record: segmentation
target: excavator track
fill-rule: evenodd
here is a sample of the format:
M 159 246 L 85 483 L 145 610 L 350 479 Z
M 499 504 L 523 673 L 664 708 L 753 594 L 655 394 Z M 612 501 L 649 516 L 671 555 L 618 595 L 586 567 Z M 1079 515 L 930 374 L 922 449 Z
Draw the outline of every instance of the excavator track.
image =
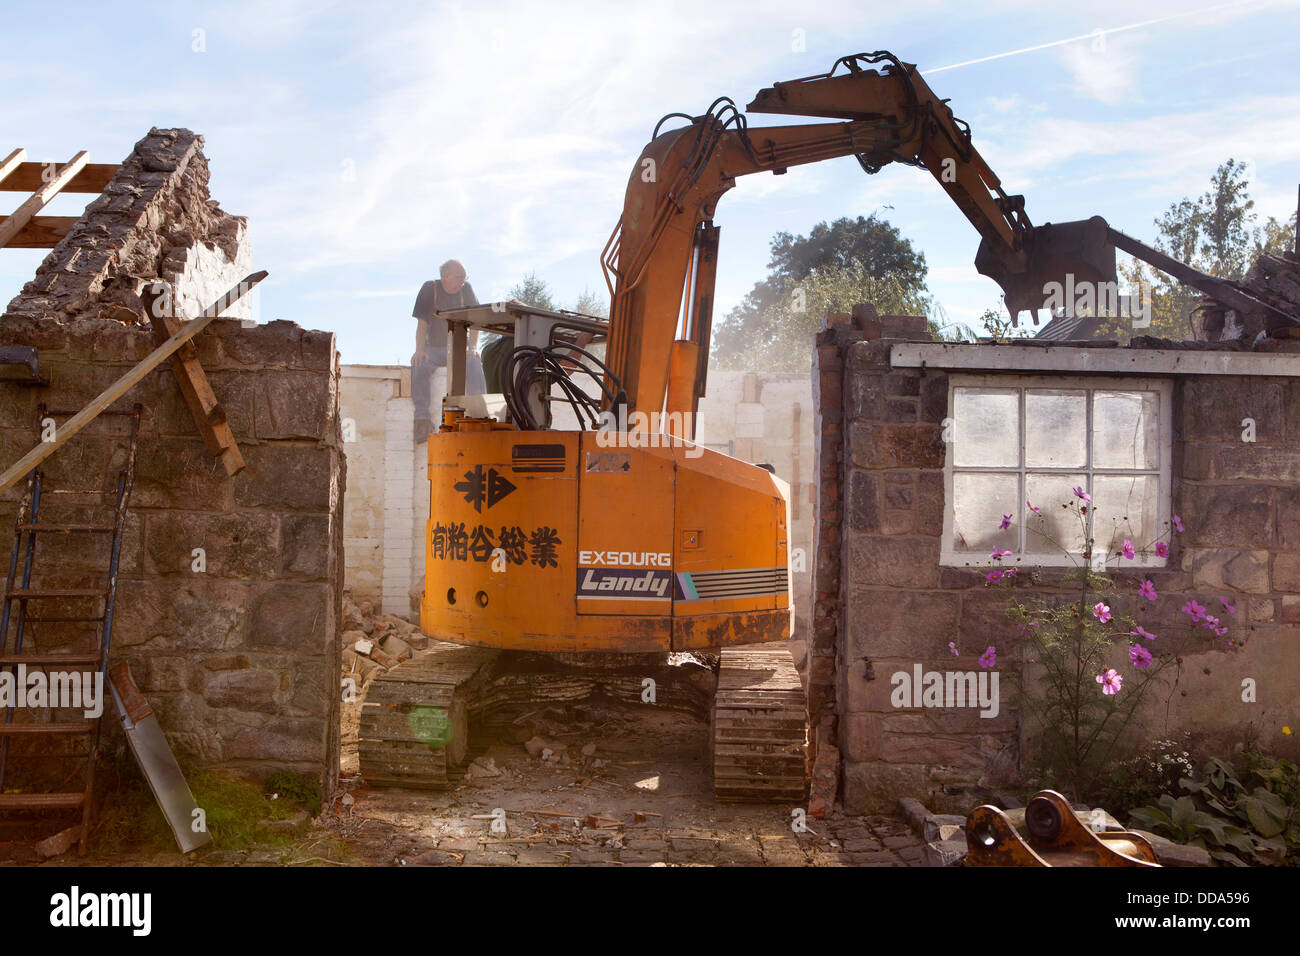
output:
M 359 754 L 362 777 L 371 785 L 423 789 L 450 789 L 460 777 L 455 771 L 465 759 L 469 746 L 469 712 L 474 693 L 485 683 L 490 666 L 500 652 L 492 649 L 439 642 L 371 682 L 360 717 Z
M 710 725 L 712 768 L 715 797 L 726 802 L 803 803 L 808 791 L 808 729 L 806 696 L 788 648 L 783 645 L 723 649 Z

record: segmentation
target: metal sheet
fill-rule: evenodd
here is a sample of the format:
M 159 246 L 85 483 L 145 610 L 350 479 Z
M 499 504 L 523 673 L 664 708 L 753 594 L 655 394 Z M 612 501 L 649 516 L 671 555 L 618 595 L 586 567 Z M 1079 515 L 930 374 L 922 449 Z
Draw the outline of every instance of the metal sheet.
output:
M 198 808 L 186 781 L 151 709 L 132 679 L 127 664 L 121 663 L 110 669 L 109 683 L 128 743 L 183 853 L 188 853 L 211 842 L 213 837 L 205 830 L 196 833 L 193 828 L 194 812 Z

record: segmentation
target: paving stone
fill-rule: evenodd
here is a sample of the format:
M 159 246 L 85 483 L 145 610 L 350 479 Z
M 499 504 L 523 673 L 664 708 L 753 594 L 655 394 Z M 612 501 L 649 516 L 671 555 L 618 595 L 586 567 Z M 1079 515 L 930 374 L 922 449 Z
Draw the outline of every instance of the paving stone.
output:
M 895 849 L 918 846 L 920 843 L 919 839 L 913 835 L 886 836 L 882 842 L 886 848 Z
M 657 862 L 665 862 L 666 855 L 664 851 L 648 850 L 629 850 L 625 849 L 619 852 L 619 862 L 626 864 L 641 865 L 646 865 Z
M 493 851 L 475 850 L 466 854 L 463 865 L 468 866 L 507 866 L 515 864 L 515 858 L 510 854 Z
M 879 851 L 864 853 L 849 853 L 845 854 L 848 861 L 856 865 L 871 866 L 884 866 L 901 865 L 902 861 L 899 857 L 888 851 Z

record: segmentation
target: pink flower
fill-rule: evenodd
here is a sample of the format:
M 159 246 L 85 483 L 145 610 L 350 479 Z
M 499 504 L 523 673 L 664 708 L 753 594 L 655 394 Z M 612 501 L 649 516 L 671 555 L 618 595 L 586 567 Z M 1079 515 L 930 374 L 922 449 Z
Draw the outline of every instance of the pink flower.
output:
M 999 570 L 994 570 L 985 575 L 987 582 L 998 582 L 1003 576 L 1004 572 Z
M 999 530 L 1004 530 L 1010 527 L 1012 516 L 1008 514 L 1002 516 L 1002 520 L 999 526 Z
M 1091 496 L 1080 487 L 1075 487 L 1072 489 L 1075 496 L 1086 502 L 1091 502 Z
M 1152 662 L 1152 656 L 1148 650 L 1144 647 L 1135 645 L 1129 648 L 1129 656 L 1132 663 L 1135 668 L 1142 669 L 1148 667 Z
M 1125 538 L 1120 554 L 1125 558 L 1131 560 L 1135 559 L 1135 551 L 1131 540 Z
M 1111 610 L 1108 605 L 1102 602 L 1098 602 L 1093 609 L 1094 616 L 1102 623 L 1107 623 L 1111 618 Z
M 1026 505 L 1028 509 L 1036 514 L 1041 515 L 1041 511 L 1038 507 L 1034 506 L 1027 500 Z
M 1144 638 L 1150 640 L 1154 640 L 1158 637 L 1156 634 L 1146 631 L 1144 627 L 1138 626 L 1136 631 L 1131 631 L 1129 635 Z
M 991 668 L 996 666 L 996 650 L 995 646 L 990 645 L 978 660 L 981 667 L 986 668 Z
M 1017 571 L 1016 567 L 1009 567 L 1004 572 L 1004 577 L 1012 577 L 1016 575 Z
M 1215 627 L 1214 630 L 1215 634 L 1219 636 L 1223 636 L 1228 633 L 1228 629 L 1225 625 L 1221 627 Z
M 1163 542 L 1157 542 L 1154 547 L 1155 553 L 1157 556 L 1163 558 L 1168 557 L 1169 552 L 1167 544 Z
M 1112 668 L 1096 676 L 1096 681 L 1102 685 L 1102 691 L 1104 695 L 1113 695 L 1119 692 L 1123 678 L 1117 671 Z
M 991 560 L 999 560 L 1004 556 L 1012 555 L 1011 551 L 998 548 L 995 548 L 990 555 Z
M 1171 516 L 1173 524 L 1177 531 L 1181 533 L 1185 531 L 1184 526 L 1179 515 L 1175 514 Z
M 1220 623 L 1218 618 L 1206 614 L 1203 618 L 1202 627 L 1208 628 L 1212 629 L 1219 626 Z
M 951 653 L 955 656 L 959 656 L 959 652 L 957 647 L 954 642 L 949 642 L 948 647 Z
M 1224 598 L 1220 597 L 1219 600 L 1225 609 L 1230 614 L 1235 614 L 1236 610 L 1235 606 L 1231 604 Z
M 1200 605 L 1193 599 L 1189 599 L 1189 601 L 1182 606 L 1181 611 L 1190 615 L 1194 621 L 1200 620 L 1206 614 L 1206 608 Z
M 1154 584 L 1150 579 L 1145 579 L 1139 589 L 1139 595 L 1144 597 L 1152 601 L 1156 600 L 1158 596 Z

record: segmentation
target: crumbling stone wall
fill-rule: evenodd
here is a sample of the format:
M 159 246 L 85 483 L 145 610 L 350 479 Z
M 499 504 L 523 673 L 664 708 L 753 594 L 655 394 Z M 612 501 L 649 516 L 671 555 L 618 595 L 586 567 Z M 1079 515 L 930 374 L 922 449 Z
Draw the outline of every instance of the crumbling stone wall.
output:
M 980 670 L 975 658 L 989 643 L 997 646 L 1000 667 L 1016 667 L 1021 659 L 1017 636 L 1004 615 L 1008 594 L 987 586 L 982 569 L 939 565 L 945 500 L 943 421 L 947 413 L 948 374 L 938 369 L 891 368 L 890 349 L 902 340 L 925 338 L 922 328 L 866 316 L 822 333 L 818 342 L 821 497 L 816 560 L 817 596 L 813 660 L 821 662 L 811 696 L 814 721 L 833 728 L 845 808 L 853 812 L 887 812 L 900 797 L 917 797 L 932 808 L 963 812 L 990 790 L 1016 784 L 1023 732 L 1010 703 L 1010 680 L 1003 679 L 999 716 L 983 718 L 975 708 L 896 708 L 890 701 L 895 671 Z M 1167 568 L 1114 573 L 1119 597 L 1112 612 L 1139 616 L 1155 633 L 1187 623 L 1177 610 L 1184 601 L 1227 597 L 1237 614 L 1221 614 L 1235 636 L 1183 656 L 1173 688 L 1153 697 L 1130 734 L 1137 743 L 1188 731 L 1197 746 L 1224 755 L 1252 740 L 1295 760 L 1295 740 L 1282 732 L 1300 695 L 1300 658 L 1296 627 L 1300 622 L 1300 417 L 1300 380 L 1290 377 L 1179 375 L 1173 377 L 1173 512 L 1180 515 L 1187 532 L 1174 535 Z M 1033 592 L 1069 599 L 1064 569 L 1043 569 Z M 1143 578 L 1151 578 L 1161 597 L 1157 613 L 1135 593 Z M 1255 702 L 1242 699 L 1245 677 L 1258 683 Z M 1255 421 L 1254 442 L 1242 441 L 1245 418 Z M 952 657 L 947 642 L 955 641 L 963 656 Z M 1017 580 L 1024 598 L 1031 596 L 1027 581 Z M 1142 375 L 1140 358 L 1129 375 Z
M 122 547 L 111 660 L 127 660 L 177 754 L 198 763 L 243 768 L 257 775 L 288 768 L 318 776 L 327 791 L 337 782 L 339 751 L 339 641 L 343 576 L 343 498 L 346 474 L 338 402 L 339 367 L 333 335 L 280 321 L 255 326 L 245 298 L 201 333 L 193 343 L 247 465 L 233 478 L 209 455 L 168 363 L 153 371 L 113 407 L 143 406 L 132 495 Z M 0 460 L 13 463 L 34 445 L 38 403 L 66 413 L 78 411 L 154 349 L 138 293 L 146 281 L 166 280 L 182 316 L 195 314 L 253 270 L 244 219 L 224 213 L 207 195 L 208 170 L 200 137 L 187 130 L 153 130 L 138 143 L 105 191 L 50 254 L 0 320 L 0 346 L 36 346 L 45 386 L 0 385 Z M 42 465 L 49 488 L 112 488 L 125 459 L 125 421 L 103 415 Z M 39 544 L 36 581 L 48 586 L 85 587 L 108 570 L 106 537 L 59 541 L 45 535 Z M 68 646 L 70 632 L 37 626 L 27 634 L 40 650 Z M 22 485 L 0 497 L 0 521 L 12 522 Z M 81 520 L 105 520 L 112 512 L 86 510 Z M 118 732 L 110 703 L 104 729 Z
M 246 218 L 225 213 L 208 195 L 209 165 L 202 151 L 203 138 L 187 129 L 154 129 L 138 143 L 100 197 L 91 202 L 75 225 L 39 266 L 34 277 L 10 303 L 6 315 L 59 318 L 100 317 L 135 325 L 140 313 L 139 290 L 144 280 L 163 279 L 172 285 L 180 314 L 192 316 L 253 270 Z M 244 298 L 225 312 L 230 318 L 252 318 L 252 299 Z

